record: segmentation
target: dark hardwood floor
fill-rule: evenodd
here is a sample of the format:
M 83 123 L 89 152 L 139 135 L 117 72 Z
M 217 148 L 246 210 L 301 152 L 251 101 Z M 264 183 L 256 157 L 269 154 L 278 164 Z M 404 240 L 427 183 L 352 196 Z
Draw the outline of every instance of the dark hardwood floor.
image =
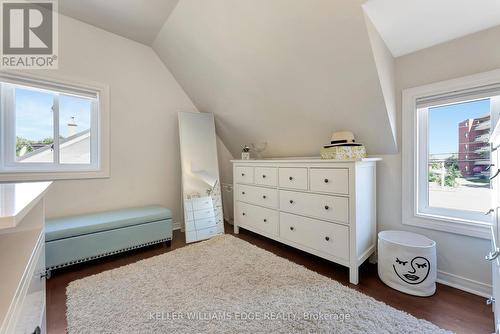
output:
M 376 266 L 367 262 L 360 268 L 360 283 L 356 285 L 348 284 L 348 269 L 312 255 L 311 255 L 242 229 L 238 237 L 249 242 L 317 272 L 396 308 L 408 312 L 416 317 L 428 320 L 443 328 L 451 330 L 457 333 L 490 333 L 494 332 L 492 308 L 485 304 L 485 298 L 439 284 L 435 295 L 427 298 L 410 296 L 399 292 L 384 285 L 378 278 Z M 53 277 L 47 281 L 47 326 L 49 334 L 66 332 L 66 286 L 72 281 L 167 252 L 185 246 L 184 235 L 181 231 L 174 231 L 174 239 L 170 248 L 162 244 L 109 257 L 55 271 Z M 226 224 L 226 233 L 232 233 L 232 226 Z

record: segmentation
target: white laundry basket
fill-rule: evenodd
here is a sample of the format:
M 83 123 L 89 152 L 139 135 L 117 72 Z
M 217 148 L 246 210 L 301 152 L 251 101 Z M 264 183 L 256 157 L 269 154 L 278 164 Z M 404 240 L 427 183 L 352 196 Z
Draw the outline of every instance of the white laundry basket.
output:
M 436 243 L 432 240 L 424 236 L 410 232 L 400 231 L 383 231 L 378 234 L 378 274 L 381 280 L 390 287 L 405 293 L 418 296 L 430 296 L 435 293 L 436 285 Z

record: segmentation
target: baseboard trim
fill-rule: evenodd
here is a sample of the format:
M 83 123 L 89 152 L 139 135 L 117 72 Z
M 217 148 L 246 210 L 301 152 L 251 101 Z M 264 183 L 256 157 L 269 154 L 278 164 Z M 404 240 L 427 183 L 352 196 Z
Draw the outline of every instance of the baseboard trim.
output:
M 175 230 L 181 230 L 182 226 L 180 222 L 176 222 L 174 221 L 172 225 L 172 229 Z
M 480 282 L 463 277 L 453 274 L 438 270 L 437 275 L 437 282 L 451 287 L 471 293 L 477 295 L 488 298 L 492 295 L 492 287 L 491 285 Z

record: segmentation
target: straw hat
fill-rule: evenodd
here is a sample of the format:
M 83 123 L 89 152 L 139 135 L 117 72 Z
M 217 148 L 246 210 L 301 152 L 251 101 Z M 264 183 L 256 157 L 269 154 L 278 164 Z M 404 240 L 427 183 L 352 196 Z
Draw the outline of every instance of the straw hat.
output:
M 354 135 L 351 131 L 341 131 L 337 132 L 334 132 L 332 135 L 330 144 L 326 145 L 324 146 L 326 147 L 343 146 L 362 146 L 362 144 L 360 143 L 356 143 Z

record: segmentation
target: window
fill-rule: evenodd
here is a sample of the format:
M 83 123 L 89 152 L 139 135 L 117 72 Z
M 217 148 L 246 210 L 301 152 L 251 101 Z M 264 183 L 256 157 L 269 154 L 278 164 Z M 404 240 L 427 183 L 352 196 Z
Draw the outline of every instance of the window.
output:
M 490 113 L 495 97 L 489 97 L 476 100 L 469 100 L 464 96 L 457 102 L 442 105 L 437 101 L 428 106 L 420 107 L 417 99 L 417 112 L 421 130 L 419 144 L 420 156 L 425 155 L 423 159 L 418 160 L 418 169 L 425 170 L 427 178 L 422 180 L 419 184 L 419 212 L 458 218 L 462 219 L 467 218 L 474 221 L 487 221 L 488 217 L 482 214 L 490 209 L 491 204 L 489 175 L 490 156 L 489 147 L 489 138 L 491 126 L 491 120 Z M 470 144 L 470 152 L 461 147 L 468 148 Z
M 490 174 L 490 133 L 494 127 L 500 111 L 500 71 L 494 71 L 489 73 L 410 89 L 403 91 L 403 223 L 416 226 L 487 238 L 492 218 L 484 214 L 491 207 Z
M 77 85 L 51 81 L 31 77 L 1 73 L 0 78 L 1 105 L 0 110 L 0 127 L 1 131 L 0 142 L 0 180 L 14 181 L 19 180 L 63 179 L 97 177 L 106 177 L 108 173 L 108 134 L 107 91 L 105 87 Z

